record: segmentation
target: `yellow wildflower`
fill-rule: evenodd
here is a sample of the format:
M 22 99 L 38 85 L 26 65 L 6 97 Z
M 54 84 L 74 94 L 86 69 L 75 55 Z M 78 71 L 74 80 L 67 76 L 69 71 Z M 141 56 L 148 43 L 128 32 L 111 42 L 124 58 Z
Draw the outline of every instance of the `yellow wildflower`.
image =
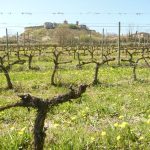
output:
M 89 107 L 85 107 L 85 110 L 89 110 Z
M 67 124 L 71 124 L 71 121 L 66 121 Z
M 25 127 L 21 129 L 21 130 L 23 133 L 26 128 L 27 127 Z
M 18 133 L 19 135 L 23 135 L 24 132 L 20 131 Z
M 127 122 L 122 122 L 119 126 L 119 127 L 124 128 L 129 125 L 128 124 Z
M 74 116 L 72 117 L 71 118 L 72 122 L 73 121 L 77 119 L 77 118 L 78 117 Z
M 60 125 L 56 123 L 52 126 L 55 128 L 56 128 Z
M 124 117 L 125 116 L 121 115 L 120 114 L 119 119 L 123 119 Z
M 25 131 L 26 127 L 22 128 L 18 133 L 19 135 L 23 135 L 24 131 Z
M 81 112 L 82 115 L 85 115 L 85 111 L 83 109 Z
M 92 137 L 90 139 L 91 142 L 95 141 L 95 139 L 96 138 Z
M 10 130 L 14 130 L 16 128 L 12 127 L 11 126 Z
M 150 124 L 150 119 L 149 119 L 145 122 L 148 124 Z
M 0 116 L 4 115 L 4 112 L 0 112 Z
M 140 139 L 138 140 L 143 140 L 145 138 L 142 136 L 138 138 Z
M 118 142 L 121 138 L 121 137 L 119 134 L 116 138 Z
M 106 136 L 106 132 L 104 131 L 102 131 L 101 134 L 101 136 Z
M 114 123 L 114 127 L 118 127 L 120 125 L 118 123 Z

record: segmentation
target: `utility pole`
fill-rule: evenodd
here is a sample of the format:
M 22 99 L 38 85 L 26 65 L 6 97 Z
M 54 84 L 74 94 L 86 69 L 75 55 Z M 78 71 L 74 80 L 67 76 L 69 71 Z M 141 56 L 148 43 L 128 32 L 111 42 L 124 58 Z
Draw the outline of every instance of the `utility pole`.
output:
M 121 60 L 121 56 L 120 43 L 121 40 L 120 39 L 121 27 L 121 23 L 119 22 L 118 36 L 118 65 L 120 65 Z

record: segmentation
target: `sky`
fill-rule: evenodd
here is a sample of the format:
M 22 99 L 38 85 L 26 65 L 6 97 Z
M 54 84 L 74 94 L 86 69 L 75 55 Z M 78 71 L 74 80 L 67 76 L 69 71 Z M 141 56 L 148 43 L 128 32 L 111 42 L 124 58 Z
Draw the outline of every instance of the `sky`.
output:
M 99 32 L 102 32 L 103 27 L 107 33 L 118 33 L 118 22 L 121 21 L 121 29 L 122 33 L 128 32 L 130 28 L 134 33 L 135 29 L 139 31 L 150 32 L 150 0 L 0 0 L 0 35 L 4 35 L 7 27 L 10 35 L 19 32 L 23 32 L 24 26 L 42 25 L 46 22 L 55 22 L 60 23 L 66 20 L 70 23 L 74 23 L 78 20 L 80 24 L 86 24 L 90 29 L 94 29 Z

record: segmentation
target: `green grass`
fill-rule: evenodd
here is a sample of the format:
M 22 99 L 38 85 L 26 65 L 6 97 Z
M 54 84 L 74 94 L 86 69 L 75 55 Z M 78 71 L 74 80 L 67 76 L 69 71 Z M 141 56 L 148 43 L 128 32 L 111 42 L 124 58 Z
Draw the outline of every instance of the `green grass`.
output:
M 138 81 L 134 82 L 132 80 L 132 69 L 129 67 L 113 67 L 105 65 L 99 69 L 99 79 L 102 84 L 95 86 L 90 86 L 82 97 L 72 102 L 68 102 L 59 106 L 52 108 L 48 114 L 45 124 L 47 128 L 46 134 L 45 149 L 48 150 L 75 150 L 88 149 L 92 150 L 107 149 L 133 149 L 148 150 L 150 146 L 150 100 L 150 70 L 147 68 L 138 68 Z M 56 87 L 50 86 L 50 80 L 53 63 L 49 60 L 44 61 L 44 57 L 39 60 L 34 59 L 33 66 L 39 66 L 41 70 L 37 71 L 28 70 L 27 65 L 14 67 L 10 72 L 10 75 L 14 85 L 14 90 L 10 90 L 4 89 L 7 87 L 4 75 L 0 74 L 0 106 L 1 106 L 15 102 L 19 100 L 16 94 L 25 93 L 30 93 L 35 96 L 45 98 L 50 98 L 59 94 L 67 93 L 69 84 L 77 84 L 86 83 L 88 84 L 92 82 L 94 73 L 94 65 L 92 64 L 83 66 L 83 70 L 78 70 L 74 67 L 77 63 L 76 59 L 72 64 L 62 65 L 65 69 L 60 69 L 56 76 L 57 82 L 63 86 Z M 29 111 L 25 108 L 14 108 L 0 113 L 0 149 L 5 150 L 32 149 L 33 145 L 33 134 L 32 136 L 34 122 L 36 111 L 32 109 Z

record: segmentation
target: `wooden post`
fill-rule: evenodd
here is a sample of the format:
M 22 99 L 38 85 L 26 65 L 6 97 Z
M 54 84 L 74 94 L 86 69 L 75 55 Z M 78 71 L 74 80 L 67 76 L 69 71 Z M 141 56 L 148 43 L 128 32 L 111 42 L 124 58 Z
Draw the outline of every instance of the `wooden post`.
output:
M 24 51 L 24 55 L 26 53 L 25 48 L 25 32 L 23 35 L 23 43 Z
M 121 29 L 120 31 L 121 27 L 121 23 L 119 21 L 119 25 L 118 36 L 118 65 L 120 65 L 121 57 L 120 44 L 120 33 Z
M 16 43 L 17 41 L 17 54 L 18 60 L 20 60 L 19 51 L 19 36 L 17 31 L 16 41 L 17 39 Z
M 23 35 L 23 41 L 24 43 L 23 44 L 25 48 L 25 32 Z
M 104 29 L 103 27 L 102 34 L 102 51 L 101 58 L 103 62 L 103 60 L 104 48 L 104 38 L 105 36 Z
M 30 35 L 28 31 L 28 37 L 29 47 L 30 45 Z
M 140 47 L 141 42 L 140 35 L 138 37 L 139 39 L 139 43 L 138 41 Z
M 149 34 L 147 37 L 147 47 L 149 44 Z
M 8 62 L 9 65 L 9 53 L 8 40 L 8 31 L 6 27 L 6 50 Z
M 144 36 L 143 39 L 144 37 L 144 48 L 145 46 L 146 40 Z
M 90 30 L 90 45 L 92 45 L 92 30 Z
M 16 41 L 17 43 L 17 47 L 18 45 L 18 40 L 19 38 L 18 33 L 17 31 Z

